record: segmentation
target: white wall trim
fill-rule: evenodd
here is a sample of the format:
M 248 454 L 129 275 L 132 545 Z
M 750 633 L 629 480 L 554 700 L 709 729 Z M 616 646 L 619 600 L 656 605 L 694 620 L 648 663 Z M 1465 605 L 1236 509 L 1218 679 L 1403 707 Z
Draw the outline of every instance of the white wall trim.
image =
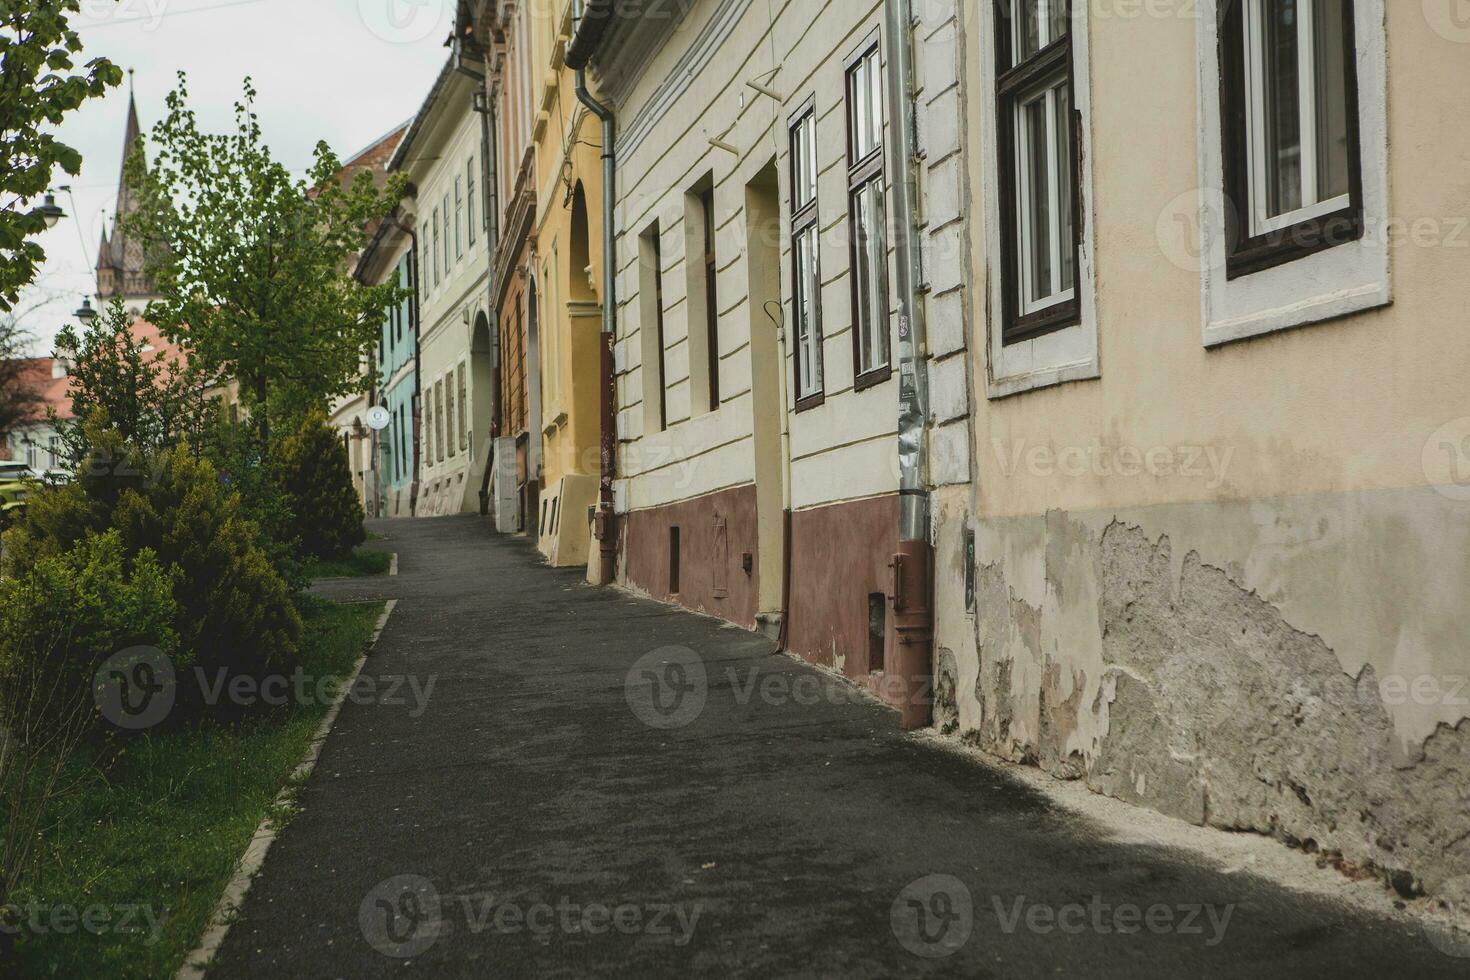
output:
M 1363 186 L 1363 238 L 1282 265 L 1229 281 L 1226 274 L 1226 232 L 1222 137 L 1219 98 L 1218 13 L 1220 0 L 1203 0 L 1197 27 L 1199 167 L 1200 183 L 1199 222 L 1200 227 L 1202 343 L 1207 347 L 1336 318 L 1387 305 L 1392 301 L 1389 243 L 1389 204 L 1385 7 L 1384 0 L 1355 0 L 1355 16 Z
M 1080 323 L 1031 340 L 1009 345 L 1001 343 L 1005 284 L 1002 269 L 1003 237 L 999 195 L 1001 168 L 997 149 L 995 20 L 990 0 L 979 3 L 980 89 L 983 135 L 985 258 L 989 303 L 987 322 L 989 355 L 987 367 L 987 398 L 997 399 L 1048 386 L 1100 377 L 1096 296 L 1096 264 L 1089 24 L 1088 3 L 1074 5 L 1072 25 L 1074 100 L 1083 117 L 1078 217 L 1083 223 L 1078 259 Z

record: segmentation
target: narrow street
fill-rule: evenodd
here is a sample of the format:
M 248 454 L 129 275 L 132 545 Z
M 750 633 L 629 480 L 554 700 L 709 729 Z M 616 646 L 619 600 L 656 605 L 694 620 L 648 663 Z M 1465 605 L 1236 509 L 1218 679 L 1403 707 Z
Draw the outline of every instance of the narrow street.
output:
M 1246 875 L 1210 871 L 1189 855 L 1113 842 L 1085 819 L 1062 811 L 1008 776 L 900 733 L 896 713 L 859 700 L 839 681 L 773 652 L 764 638 L 619 592 L 586 586 L 579 571 L 551 571 L 521 540 L 495 535 L 476 517 L 375 523 L 379 547 L 399 553 L 399 576 L 326 583 L 320 590 L 338 599 L 400 599 L 362 677 L 375 679 L 377 697 L 348 699 L 300 803 L 302 809 L 275 844 L 209 975 L 213 977 L 813 975 L 858 977 L 927 974 L 995 976 L 1464 976 L 1465 962 L 1439 952 L 1411 925 L 1382 922 Z

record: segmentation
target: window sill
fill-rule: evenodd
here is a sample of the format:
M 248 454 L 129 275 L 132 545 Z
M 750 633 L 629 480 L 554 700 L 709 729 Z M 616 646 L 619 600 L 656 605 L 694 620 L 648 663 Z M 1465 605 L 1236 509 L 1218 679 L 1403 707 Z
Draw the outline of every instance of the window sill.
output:
M 810 395 L 798 398 L 795 404 L 795 411 L 798 413 L 805 412 L 820 406 L 825 403 L 825 392 L 818 392 Z
M 1005 347 L 1041 337 L 1080 323 L 1080 309 L 1076 298 L 1047 309 L 1014 319 L 1003 328 L 1002 342 Z
M 1227 280 L 1234 280 L 1259 272 L 1278 267 L 1330 249 L 1357 241 L 1363 237 L 1364 227 L 1360 209 L 1350 208 L 1322 217 L 1299 223 L 1278 231 L 1265 234 L 1241 243 L 1227 259 Z
M 891 365 L 885 365 L 857 376 L 854 383 L 854 391 L 862 391 L 880 385 L 890 380 L 892 376 L 892 370 Z

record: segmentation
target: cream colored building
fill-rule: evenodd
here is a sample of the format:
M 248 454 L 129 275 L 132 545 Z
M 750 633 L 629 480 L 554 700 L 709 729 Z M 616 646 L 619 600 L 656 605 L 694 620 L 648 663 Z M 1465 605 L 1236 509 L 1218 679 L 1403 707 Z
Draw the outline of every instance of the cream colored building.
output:
M 899 411 L 900 341 L 894 243 L 901 216 L 894 214 L 887 32 L 882 2 L 699 0 L 672 21 L 615 18 L 589 70 L 599 96 L 616 108 L 618 185 L 617 489 L 622 584 L 778 636 L 786 648 L 884 693 L 896 648 L 889 570 L 899 540 Z M 932 190 L 918 238 L 932 254 L 927 302 L 931 341 L 921 367 L 935 392 L 928 435 L 934 484 L 969 481 L 959 152 L 958 33 L 950 4 L 923 4 L 910 41 L 927 56 L 918 83 L 922 185 Z
M 419 277 L 419 314 L 422 327 L 417 368 L 421 403 L 418 517 L 480 512 L 489 451 L 493 393 L 487 288 L 489 263 L 485 223 L 484 130 L 472 96 L 481 83 L 456 68 L 457 58 L 451 56 L 394 155 L 389 168 L 407 173 L 417 193 L 404 205 L 404 222 L 415 226 Z
M 941 493 L 936 565 L 973 588 L 941 590 L 936 643 L 941 724 L 988 750 L 1194 822 L 1281 835 L 1431 890 L 1470 871 L 1470 725 L 1470 417 L 1463 376 L 1470 359 L 1470 202 L 1462 93 L 1470 89 L 1470 34 L 1443 5 L 1365 0 L 1206 0 L 1196 5 L 1141 5 L 1126 18 L 1110 5 L 1076 4 L 1070 18 L 1035 30 L 1045 51 L 1034 55 L 989 3 L 968 3 L 963 20 L 963 122 L 978 159 L 966 171 L 976 484 Z M 1059 222 L 1025 199 L 1029 185 L 1077 220 Z M 1074 109 L 1075 127 L 1027 127 Z

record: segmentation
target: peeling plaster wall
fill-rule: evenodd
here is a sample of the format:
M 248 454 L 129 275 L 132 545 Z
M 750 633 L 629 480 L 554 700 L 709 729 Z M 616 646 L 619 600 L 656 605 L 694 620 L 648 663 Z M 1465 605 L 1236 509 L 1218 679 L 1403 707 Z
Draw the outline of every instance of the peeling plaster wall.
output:
M 1457 123 L 1470 73 L 1464 34 L 1422 3 L 1359 4 L 1384 18 L 1363 63 L 1386 65 L 1386 153 L 1389 229 L 1392 305 L 1229 344 L 1204 343 L 1200 209 L 1210 196 L 1201 156 L 1201 67 L 1219 56 L 1194 16 L 1089 16 L 1076 21 L 1092 164 L 1078 214 L 1095 247 L 1098 377 L 1009 394 L 988 383 L 998 368 L 988 339 L 998 327 L 983 288 L 1004 273 L 1002 257 L 984 231 L 995 188 L 976 165 L 965 183 L 972 405 L 971 490 L 936 496 L 936 718 L 984 749 L 1195 822 L 1265 832 L 1417 879 L 1427 890 L 1470 869 L 1470 416 L 1463 383 L 1470 347 L 1466 328 L 1470 130 Z M 987 47 L 989 3 L 961 7 L 961 104 L 968 149 L 984 147 L 995 99 Z M 1296 266 L 1296 301 L 1323 287 L 1314 274 L 1341 254 Z M 965 528 L 975 532 L 975 609 L 964 608 Z
M 1005 758 L 1034 763 L 1063 778 L 1084 778 L 1094 790 L 1198 823 L 1275 834 L 1290 842 L 1341 854 L 1350 863 L 1410 872 L 1427 889 L 1470 870 L 1470 723 L 1470 666 L 1463 599 L 1470 594 L 1470 529 L 1461 503 L 1428 489 L 1295 497 L 1268 501 L 1176 504 L 1140 509 L 985 520 L 977 530 L 977 608 L 968 645 L 949 619 L 939 644 L 954 657 L 954 712 L 964 737 Z M 941 539 L 940 563 L 964 553 Z

